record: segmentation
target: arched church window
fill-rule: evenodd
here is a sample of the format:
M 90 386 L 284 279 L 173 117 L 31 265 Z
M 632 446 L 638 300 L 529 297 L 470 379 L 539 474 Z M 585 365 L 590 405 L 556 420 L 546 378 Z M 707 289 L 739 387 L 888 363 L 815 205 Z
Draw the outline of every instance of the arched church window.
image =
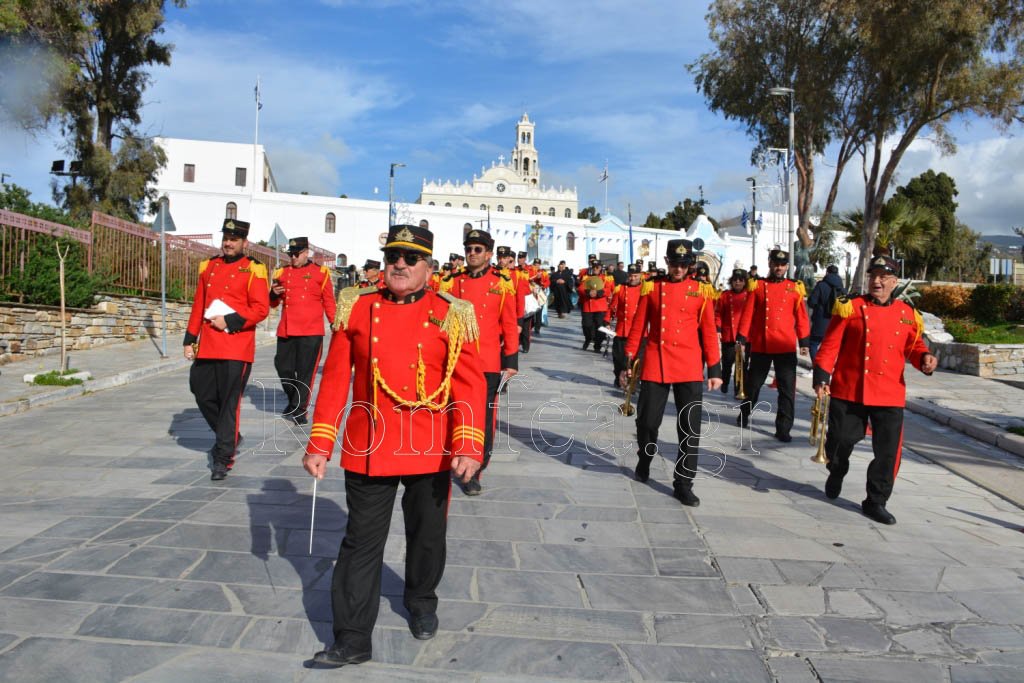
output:
M 514 213 L 518 214 L 522 213 L 521 208 L 521 207 L 517 205 L 517 206 L 514 207 Z
M 335 263 L 336 268 L 347 268 L 348 264 L 347 254 L 342 253 L 337 255 Z
M 480 210 L 484 212 L 487 208 L 486 204 L 481 204 L 480 206 Z
M 538 207 L 534 206 L 533 208 L 532 206 L 531 214 L 534 215 L 540 215 L 540 211 Z
M 428 205 L 433 206 L 435 206 L 435 202 L 434 201 L 430 201 L 429 203 L 428 201 Z
M 571 209 L 567 208 L 566 208 L 564 212 L 565 219 L 566 218 L 570 218 L 572 217 L 572 213 Z
M 524 157 L 523 162 L 523 172 L 528 174 L 529 170 L 529 159 Z
M 518 159 L 514 159 L 514 170 L 518 171 L 519 169 L 519 161 Z
M 526 135 L 526 140 L 527 144 L 531 144 L 532 138 L 532 133 L 527 132 Z
M 237 219 L 237 206 L 235 202 L 229 202 L 226 204 L 225 217 L 227 219 Z
M 462 208 L 464 209 L 468 209 L 470 208 L 468 203 L 463 203 Z
M 576 238 L 573 232 L 569 231 L 566 235 L 566 250 L 571 251 L 575 251 L 575 242 Z
M 450 202 L 446 202 L 444 206 L 450 208 L 452 206 Z
M 498 206 L 497 204 L 497 209 L 495 209 L 499 212 L 503 212 L 504 210 L 504 206 L 499 204 Z
M 325 233 L 335 233 L 336 229 L 336 218 L 334 213 L 328 212 L 325 217 Z
M 555 208 L 551 206 L 548 210 L 547 215 L 553 217 L 556 215 Z

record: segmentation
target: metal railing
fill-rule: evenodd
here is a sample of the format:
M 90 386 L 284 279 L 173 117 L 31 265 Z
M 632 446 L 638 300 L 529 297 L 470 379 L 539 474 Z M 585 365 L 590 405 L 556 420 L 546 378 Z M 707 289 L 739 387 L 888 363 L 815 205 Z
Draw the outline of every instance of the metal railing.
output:
M 66 238 L 79 243 L 84 251 L 83 260 L 90 274 L 100 278 L 104 290 L 118 293 L 151 296 L 160 296 L 160 236 L 149 227 L 97 212 L 92 213 L 90 230 L 82 230 L 0 209 L 0 280 L 8 284 L 16 273 L 23 273 L 31 251 L 42 237 Z M 200 262 L 218 253 L 219 235 L 167 233 L 167 295 L 174 299 L 191 299 L 196 289 Z M 245 248 L 246 255 L 259 260 L 272 270 L 276 256 L 280 263 L 288 263 L 287 256 L 271 248 L 251 242 Z M 336 258 L 333 252 L 310 244 L 313 260 L 332 267 Z

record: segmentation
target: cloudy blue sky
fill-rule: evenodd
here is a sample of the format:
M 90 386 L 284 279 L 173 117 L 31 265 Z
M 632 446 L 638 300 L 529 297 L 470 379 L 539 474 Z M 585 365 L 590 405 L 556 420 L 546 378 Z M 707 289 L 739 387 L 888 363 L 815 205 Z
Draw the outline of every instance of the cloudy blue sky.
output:
M 258 74 L 264 87 L 259 140 L 266 145 L 281 190 L 366 198 L 385 197 L 389 162 L 404 162 L 396 181 L 396 194 L 402 201 L 415 201 L 423 178 L 468 179 L 513 146 L 515 121 L 526 110 L 536 122 L 543 183 L 578 187 L 581 204 L 604 208 L 604 193 L 598 179 L 606 160 L 610 171 L 609 206 L 625 219 L 627 202 L 638 222 L 651 210 L 661 214 L 703 185 L 710 215 L 721 218 L 737 215 L 750 198 L 746 177 L 757 173 L 765 186 L 777 182 L 774 168 L 762 171 L 749 167 L 750 143 L 738 125 L 708 112 L 685 67 L 709 47 L 704 19 L 707 2 L 651 0 L 474 0 L 336 0 L 279 2 L 271 0 L 192 0 L 186 10 L 169 9 L 165 38 L 175 45 L 172 66 L 154 69 L 145 100 L 143 132 L 154 135 L 251 143 L 254 130 L 253 87 Z M 1019 137 L 1001 136 L 987 123 L 957 124 L 958 154 L 943 158 L 926 139 L 917 141 L 900 168 L 900 183 L 931 167 L 951 174 L 959 186 L 960 219 L 985 234 L 1010 233 L 1010 226 L 1024 224 L 1024 148 Z M 29 137 L 8 126 L 0 129 L 0 169 L 41 199 L 48 199 L 48 162 L 61 156 L 54 133 Z M 859 166 L 847 171 L 837 207 L 854 208 L 864 200 Z M 828 158 L 819 160 L 819 203 L 827 189 L 831 173 Z M 771 190 L 758 201 L 762 209 L 773 202 Z

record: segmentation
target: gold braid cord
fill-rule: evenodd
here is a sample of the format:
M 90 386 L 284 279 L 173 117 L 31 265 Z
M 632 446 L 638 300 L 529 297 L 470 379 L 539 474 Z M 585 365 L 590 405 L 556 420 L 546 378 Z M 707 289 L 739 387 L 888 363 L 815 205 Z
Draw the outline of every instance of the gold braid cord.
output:
M 920 312 L 915 308 L 913 310 L 917 330 L 916 328 L 915 342 L 920 339 L 924 331 L 924 323 L 923 318 Z
M 794 289 L 799 293 L 802 298 L 806 298 L 807 294 L 806 289 L 804 283 L 800 280 L 796 280 L 795 283 Z
M 376 402 L 376 391 L 378 387 L 399 406 L 415 409 L 425 407 L 432 411 L 441 410 L 447 405 L 450 393 L 452 377 L 464 342 L 476 340 L 480 334 L 472 303 L 455 298 L 451 294 L 444 293 L 438 295 L 449 304 L 448 311 L 439 328 L 448 335 L 448 348 L 446 368 L 444 378 L 435 390 L 428 395 L 426 387 L 426 369 L 422 355 L 422 346 L 418 350 L 418 358 L 416 376 L 416 400 L 411 401 L 404 399 L 386 383 L 375 361 L 373 367 L 373 376 Z
M 719 298 L 719 292 L 714 286 L 709 283 L 701 283 L 699 288 L 700 294 L 704 297 L 709 299 L 716 300 Z

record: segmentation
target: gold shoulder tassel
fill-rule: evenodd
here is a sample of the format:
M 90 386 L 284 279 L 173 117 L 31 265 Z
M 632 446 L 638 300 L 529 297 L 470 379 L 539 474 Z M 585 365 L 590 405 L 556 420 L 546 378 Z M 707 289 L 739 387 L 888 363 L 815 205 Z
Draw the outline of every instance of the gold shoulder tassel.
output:
M 376 290 L 356 287 L 348 287 L 340 290 L 337 296 L 337 308 L 335 317 L 335 321 L 332 326 L 333 331 L 337 331 L 347 327 L 348 321 L 355 303 L 362 294 L 372 292 Z
M 653 291 L 654 287 L 654 283 L 649 280 L 644 280 L 641 284 L 640 296 L 644 296 L 649 295 Z
M 806 298 L 807 294 L 805 286 L 803 280 L 795 280 L 795 290 L 799 293 L 802 298 Z
M 844 296 L 845 297 L 838 297 L 833 305 L 832 315 L 837 315 L 843 318 L 849 318 L 853 313 L 853 305 L 849 298 Z
M 708 283 L 700 283 L 699 288 L 700 294 L 704 297 L 713 300 L 717 300 L 719 296 L 719 292 L 715 287 Z
M 917 327 L 915 342 L 920 339 L 923 334 L 924 330 L 924 324 L 923 317 L 919 311 L 914 307 L 913 311 Z
M 455 297 L 447 293 L 440 293 L 441 298 L 448 302 L 449 306 L 447 313 L 441 325 L 441 329 L 447 333 L 450 339 L 464 342 L 475 341 L 479 336 L 479 328 L 472 303 Z
M 759 280 L 753 278 L 749 278 L 747 286 L 747 291 L 752 292 L 756 291 L 758 284 Z

